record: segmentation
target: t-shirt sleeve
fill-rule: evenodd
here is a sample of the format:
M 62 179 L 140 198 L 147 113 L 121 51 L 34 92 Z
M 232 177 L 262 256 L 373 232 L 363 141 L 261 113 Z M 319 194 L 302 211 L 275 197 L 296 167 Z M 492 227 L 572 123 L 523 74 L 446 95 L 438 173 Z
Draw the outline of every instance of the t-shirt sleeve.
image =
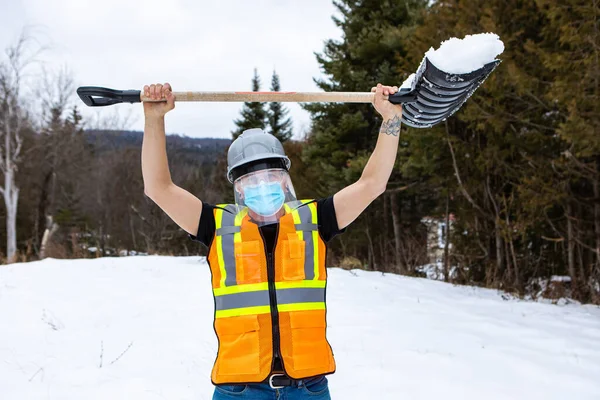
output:
M 196 235 L 188 234 L 188 237 L 193 240 L 200 242 L 208 247 L 213 239 L 216 229 L 216 225 L 213 211 L 215 207 L 214 205 L 203 203 L 202 208 L 201 216 L 199 222 L 198 230 Z
M 322 238 L 327 243 L 337 235 L 345 232 L 346 228 L 340 230 L 338 227 L 336 214 L 333 200 L 333 196 L 326 198 L 317 200 L 317 210 L 319 225 L 319 231 Z

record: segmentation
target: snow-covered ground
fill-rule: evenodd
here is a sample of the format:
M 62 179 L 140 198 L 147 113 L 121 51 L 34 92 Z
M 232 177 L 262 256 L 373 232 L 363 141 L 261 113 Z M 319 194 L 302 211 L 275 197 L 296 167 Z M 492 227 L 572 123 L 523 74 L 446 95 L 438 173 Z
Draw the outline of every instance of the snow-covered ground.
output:
M 600 400 L 600 308 L 572 304 L 561 306 L 505 299 L 496 291 L 467 287 L 457 287 L 439 282 L 370 272 L 331 269 L 328 290 L 328 335 L 338 363 L 337 373 L 329 377 L 333 399 L 441 399 L 445 400 L 544 399 Z M 53 260 L 0 267 L 0 400 L 47 399 L 210 399 L 213 391 L 209 376 L 216 350 L 216 341 L 212 327 L 213 303 L 210 292 L 209 271 L 204 259 L 199 257 L 181 258 L 149 256 L 79 260 Z

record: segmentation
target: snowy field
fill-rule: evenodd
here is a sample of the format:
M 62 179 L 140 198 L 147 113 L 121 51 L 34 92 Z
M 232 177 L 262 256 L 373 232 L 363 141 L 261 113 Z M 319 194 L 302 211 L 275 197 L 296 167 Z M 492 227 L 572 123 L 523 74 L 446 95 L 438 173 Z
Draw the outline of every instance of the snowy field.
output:
M 573 304 L 561 306 L 505 299 L 496 291 L 467 287 L 456 287 L 440 282 L 367 272 L 330 269 L 328 292 L 328 335 L 338 363 L 337 373 L 329 377 L 333 399 L 439 399 L 448 400 L 541 399 L 600 400 L 600 308 Z M 213 303 L 210 291 L 210 273 L 204 259 L 199 257 L 174 258 L 150 256 L 77 260 L 53 260 L 0 267 L 0 400 L 58 399 L 211 399 L 213 389 L 209 377 L 216 350 L 216 341 L 212 327 Z

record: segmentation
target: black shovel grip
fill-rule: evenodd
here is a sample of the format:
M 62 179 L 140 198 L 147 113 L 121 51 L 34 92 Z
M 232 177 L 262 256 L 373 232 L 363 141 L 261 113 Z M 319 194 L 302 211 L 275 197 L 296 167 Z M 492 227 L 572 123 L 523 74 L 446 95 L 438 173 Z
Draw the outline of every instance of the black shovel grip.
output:
M 141 102 L 140 96 L 141 92 L 140 90 L 116 90 L 102 87 L 86 86 L 82 86 L 77 89 L 77 94 L 86 105 L 91 107 L 106 106 L 125 102 L 132 103 L 137 103 Z
M 400 88 L 398 92 L 388 97 L 388 101 L 394 104 L 399 104 L 412 103 L 417 101 L 417 93 L 416 89 L 412 90 L 409 88 Z

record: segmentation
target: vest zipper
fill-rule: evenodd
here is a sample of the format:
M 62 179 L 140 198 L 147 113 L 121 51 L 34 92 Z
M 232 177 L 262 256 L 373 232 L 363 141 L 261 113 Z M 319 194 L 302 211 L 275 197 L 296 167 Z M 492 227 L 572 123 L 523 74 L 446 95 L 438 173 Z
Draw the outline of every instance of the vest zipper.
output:
M 285 372 L 284 364 L 280 352 L 280 343 L 279 320 L 277 305 L 275 282 L 275 270 L 273 256 L 277 243 L 279 227 L 279 222 L 276 226 L 275 242 L 273 248 L 273 252 L 268 252 L 267 249 L 265 239 L 259 228 L 259 232 L 262 238 L 266 255 L 267 253 L 267 270 L 269 291 L 270 303 L 270 308 L 272 320 L 273 352 L 271 371 L 272 372 L 275 366 L 275 360 L 279 358 L 283 371 Z

